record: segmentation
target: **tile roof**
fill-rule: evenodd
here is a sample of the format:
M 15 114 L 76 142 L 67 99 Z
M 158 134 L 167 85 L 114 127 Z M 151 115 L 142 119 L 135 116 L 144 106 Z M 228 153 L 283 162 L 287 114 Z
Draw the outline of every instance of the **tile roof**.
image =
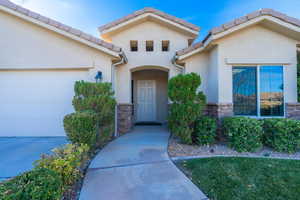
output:
M 208 34 L 203 41 L 195 44 L 189 47 L 182 50 L 176 52 L 176 55 L 180 56 L 188 53 L 196 49 L 201 47 L 206 40 L 211 36 L 225 31 L 239 25 L 261 16 L 271 16 L 277 18 L 286 22 L 294 25 L 300 27 L 300 20 L 296 18 L 291 17 L 279 12 L 272 9 L 268 9 L 266 8 L 248 14 L 245 16 L 243 16 L 232 21 L 224 24 L 220 26 L 214 28 L 210 30 Z
M 105 48 L 117 53 L 121 53 L 122 49 L 110 43 L 104 41 L 91 35 L 90 35 L 79 30 L 66 25 L 59 22 L 51 19 L 29 10 L 23 7 L 17 5 L 8 0 L 0 0 L 0 5 L 15 11 L 19 13 L 27 16 L 39 21 L 43 23 L 54 27 L 73 35 L 93 43 L 97 45 Z
M 102 26 L 101 26 L 98 28 L 100 32 L 101 32 L 108 29 L 113 27 L 130 20 L 136 17 L 146 13 L 152 13 L 157 15 L 161 17 L 174 22 L 181 25 L 194 31 L 199 31 L 200 29 L 199 27 L 186 21 L 176 17 L 168 14 L 156 9 L 150 7 L 146 7 L 142 9 L 134 12 L 134 13 L 128 15 L 117 20 Z
M 196 49 L 203 47 L 203 43 L 202 42 L 198 42 L 198 43 L 193 44 L 190 46 L 184 49 L 180 50 L 176 52 L 176 55 L 180 56 L 188 53 Z

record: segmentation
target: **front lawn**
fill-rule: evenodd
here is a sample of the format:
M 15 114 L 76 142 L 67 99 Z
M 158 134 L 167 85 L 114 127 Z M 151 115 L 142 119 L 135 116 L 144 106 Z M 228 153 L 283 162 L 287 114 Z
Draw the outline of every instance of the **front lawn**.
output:
M 287 200 L 300 199 L 300 161 L 294 160 L 284 160 L 260 158 L 237 158 L 233 157 L 227 158 L 220 157 L 216 158 L 196 159 L 179 162 L 178 165 L 207 196 L 212 200 Z

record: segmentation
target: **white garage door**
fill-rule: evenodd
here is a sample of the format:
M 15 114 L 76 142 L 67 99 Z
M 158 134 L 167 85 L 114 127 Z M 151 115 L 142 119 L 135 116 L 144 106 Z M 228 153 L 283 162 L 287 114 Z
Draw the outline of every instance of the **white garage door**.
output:
M 88 75 L 88 71 L 70 70 L 43 70 L 41 71 L 0 71 L 0 136 L 63 136 L 65 135 L 62 121 L 64 116 L 69 113 L 73 112 L 72 101 L 74 94 L 74 82 L 78 80 L 86 80 Z

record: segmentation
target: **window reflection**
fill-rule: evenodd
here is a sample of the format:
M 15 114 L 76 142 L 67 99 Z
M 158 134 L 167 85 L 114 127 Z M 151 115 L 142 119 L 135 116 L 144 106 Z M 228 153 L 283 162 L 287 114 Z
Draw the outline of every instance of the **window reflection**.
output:
M 256 73 L 256 67 L 234 67 L 233 70 L 233 104 L 234 114 L 237 115 L 257 115 L 257 89 L 256 84 L 257 80 Z
M 260 108 L 261 116 L 283 116 L 284 112 L 283 111 L 284 107 L 283 100 L 283 70 L 282 66 L 261 66 L 260 69 Z
M 233 67 L 233 107 L 235 115 L 262 116 L 284 116 L 284 104 L 283 81 L 283 66 L 262 66 L 258 67 L 254 66 L 241 67 Z M 259 70 L 259 82 L 257 79 L 257 70 Z M 258 112 L 258 106 L 257 104 L 259 98 L 260 109 Z M 258 86 L 260 92 L 258 96 Z

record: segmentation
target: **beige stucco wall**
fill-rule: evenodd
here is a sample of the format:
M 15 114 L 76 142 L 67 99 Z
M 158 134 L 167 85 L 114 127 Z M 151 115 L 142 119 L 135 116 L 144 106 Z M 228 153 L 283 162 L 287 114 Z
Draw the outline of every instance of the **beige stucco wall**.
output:
M 131 27 L 116 34 L 110 36 L 110 40 L 116 45 L 121 47 L 125 53 L 128 59 L 128 63 L 124 65 L 118 67 L 116 72 L 117 82 L 117 99 L 119 103 L 131 103 L 130 94 L 131 96 L 131 74 L 130 70 L 132 70 L 135 68 L 143 66 L 158 66 L 163 68 L 169 72 L 169 76 L 171 77 L 178 74 L 178 69 L 175 68 L 171 62 L 172 59 L 176 51 L 180 50 L 188 46 L 188 40 L 190 36 L 185 35 L 174 30 L 166 27 L 158 23 L 150 21 L 145 21 Z M 145 47 L 146 40 L 154 40 L 154 51 L 150 52 L 146 52 Z M 168 52 L 161 51 L 161 40 L 170 40 L 170 47 Z M 138 52 L 130 52 L 130 40 L 138 40 Z
M 203 89 L 207 96 L 207 101 L 213 103 L 232 103 L 232 68 L 233 64 L 226 62 L 229 60 L 237 60 L 246 65 L 260 65 L 259 61 L 270 63 L 264 65 L 284 65 L 284 90 L 285 102 L 297 102 L 297 54 L 296 47 L 297 41 L 288 37 L 259 25 L 254 25 L 222 38 L 214 42 L 214 47 L 207 51 L 199 53 L 184 60 L 188 72 L 194 71 L 201 75 L 202 78 L 208 85 Z M 281 64 L 281 61 L 288 62 L 291 64 L 285 65 Z M 206 67 L 207 78 L 203 72 Z M 251 64 L 246 64 L 247 62 L 251 62 Z
M 210 63 L 210 54 L 208 53 L 201 53 L 203 54 L 198 54 L 193 57 L 191 57 L 185 61 L 186 65 L 185 72 L 188 73 L 195 72 L 200 75 L 201 79 L 201 84 L 199 90 L 204 92 L 205 95 L 210 99 L 211 92 L 209 90 L 209 83 L 212 81 L 213 77 L 209 77 L 208 75 L 209 71 L 211 68 L 209 67 Z
M 112 57 L 105 54 L 100 51 L 63 36 L 14 16 L 0 11 L 0 37 L 1 35 L 0 45 L 2 48 L 0 56 L 0 69 L 3 68 L 70 68 L 91 67 L 95 67 L 90 71 L 88 79 L 94 81 L 95 72 L 99 70 L 103 72 L 103 81 L 111 81 L 111 61 Z
M 157 121 L 162 123 L 166 122 L 167 118 L 167 103 L 168 105 L 167 89 L 168 73 L 163 71 L 153 70 L 141 70 L 143 71 L 139 71 L 133 72 L 132 77 L 133 82 L 134 80 L 134 87 L 133 85 L 134 93 L 133 91 L 134 104 L 134 108 L 137 108 L 137 81 L 140 80 L 155 80 L 156 84 L 156 117 Z M 136 117 L 137 109 L 134 109 L 134 116 L 135 116 L 134 120 L 137 121 Z
M 297 54 L 296 45 L 297 41 L 259 25 L 255 25 L 223 38 L 216 42 L 218 44 L 219 64 L 219 77 L 218 81 L 219 89 L 219 97 L 218 102 L 232 102 L 232 66 L 226 63 L 226 59 L 237 59 L 244 60 L 244 62 L 248 62 L 248 60 L 259 60 L 271 62 L 272 65 L 281 65 L 278 60 L 285 60 L 291 63 L 284 66 L 284 92 L 285 102 L 297 102 Z

